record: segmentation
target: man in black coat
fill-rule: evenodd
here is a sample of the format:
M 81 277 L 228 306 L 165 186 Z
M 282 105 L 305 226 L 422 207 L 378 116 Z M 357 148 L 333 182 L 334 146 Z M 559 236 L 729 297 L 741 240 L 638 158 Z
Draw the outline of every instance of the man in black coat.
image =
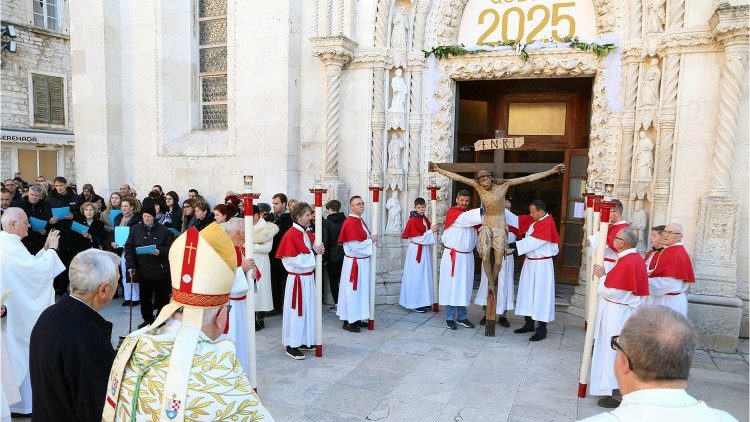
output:
M 276 252 L 282 239 L 284 234 L 292 227 L 293 223 L 290 214 L 286 208 L 288 199 L 286 195 L 282 193 L 276 193 L 272 199 L 272 214 L 269 214 L 270 220 L 279 227 L 279 232 L 274 236 L 271 250 L 269 254 L 271 269 L 271 274 L 272 294 L 274 309 L 266 315 L 274 315 L 281 314 L 283 309 L 286 279 L 288 275 L 280 259 L 276 258 Z
M 119 259 L 115 254 L 95 249 L 90 249 L 77 255 L 70 264 L 70 293 L 42 313 L 32 331 L 30 341 L 30 376 L 32 388 L 33 413 L 32 418 L 33 422 L 60 421 L 100 421 L 102 413 L 109 374 L 115 355 L 111 342 L 112 324 L 104 319 L 98 312 L 110 302 L 116 290 L 119 276 Z
M 327 216 L 323 223 L 322 241 L 325 248 L 325 252 L 323 256 L 323 262 L 327 272 L 331 292 L 335 305 L 338 300 L 339 285 L 344 257 L 344 247 L 337 242 L 346 216 L 341 210 L 341 203 L 337 200 L 332 200 L 325 204 Z
M 139 283 L 141 304 L 141 312 L 144 322 L 138 328 L 151 324 L 155 319 L 154 308 L 157 313 L 169 302 L 171 289 L 169 258 L 169 251 L 174 237 L 168 229 L 155 221 L 156 210 L 151 206 L 144 206 L 141 211 L 141 221 L 132 226 L 124 248 L 125 265 L 130 278 L 135 271 L 135 281 Z M 147 254 L 139 254 L 136 248 L 141 247 L 147 247 L 152 245 L 157 248 L 152 252 Z
M 48 202 L 51 209 L 65 207 L 69 207 L 69 214 L 64 218 L 58 219 L 54 217 L 50 218 L 48 228 L 60 230 L 60 239 L 58 255 L 65 266 L 66 270 L 56 277 L 54 281 L 54 289 L 58 295 L 62 295 L 68 291 L 69 278 L 67 269 L 76 253 L 74 236 L 78 235 L 70 229 L 74 217 L 80 217 L 80 212 L 77 206 L 77 195 L 73 189 L 68 186 L 68 182 L 64 177 L 58 176 L 53 181 L 54 188 L 51 192 Z
M 32 185 L 29 190 L 27 197 L 24 199 L 22 208 L 29 219 L 34 218 L 47 222 L 52 218 L 51 210 L 49 204 L 43 198 L 46 193 L 42 187 L 37 185 Z M 40 230 L 36 231 L 30 228 L 29 235 L 22 239 L 22 242 L 29 252 L 34 255 L 43 248 L 46 241 L 47 229 L 46 225 Z

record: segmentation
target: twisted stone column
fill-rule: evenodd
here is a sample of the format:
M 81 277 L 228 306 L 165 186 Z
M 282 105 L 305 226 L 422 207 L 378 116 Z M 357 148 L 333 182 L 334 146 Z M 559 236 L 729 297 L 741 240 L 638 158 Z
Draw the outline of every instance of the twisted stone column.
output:
M 370 184 L 383 184 L 383 154 L 385 142 L 385 100 L 384 96 L 386 72 L 384 67 L 377 67 L 373 69 L 373 99 L 371 125 L 372 135 L 371 158 L 371 168 L 369 176 Z
M 660 138 L 656 148 L 655 169 L 655 181 L 652 195 L 653 203 L 652 220 L 654 224 L 666 224 L 669 217 L 670 190 L 672 173 L 672 160 L 674 144 L 677 99 L 678 93 L 679 73 L 681 56 L 677 53 L 671 53 L 665 58 L 665 62 L 662 83 L 662 92 L 659 118 Z
M 635 120 L 635 114 L 637 103 L 638 82 L 639 74 L 639 63 L 629 63 L 626 67 L 625 72 L 624 95 L 624 102 L 625 110 L 621 121 L 622 133 L 622 141 L 620 153 L 620 165 L 616 193 L 617 197 L 623 200 L 629 197 L 633 150 L 634 142 Z
M 642 0 L 631 0 L 630 3 L 630 33 L 629 31 L 630 38 L 640 38 L 642 31 L 642 11 L 643 5 Z
M 387 32 L 389 12 L 389 5 L 391 3 L 387 0 L 379 0 L 377 6 L 375 19 L 374 38 L 374 47 L 385 47 L 387 44 Z
M 668 7 L 666 24 L 667 30 L 675 29 L 679 29 L 684 26 L 685 10 L 685 0 L 675 0 L 667 3 L 667 7 Z

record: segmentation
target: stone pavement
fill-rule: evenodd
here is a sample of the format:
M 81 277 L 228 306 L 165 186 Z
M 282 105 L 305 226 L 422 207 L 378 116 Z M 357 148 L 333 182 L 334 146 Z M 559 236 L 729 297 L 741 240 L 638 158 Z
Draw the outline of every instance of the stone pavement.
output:
M 257 334 L 259 395 L 277 421 L 553 421 L 571 421 L 602 412 L 593 396 L 580 400 L 576 398 L 580 357 L 584 334 L 582 319 L 559 311 L 555 321 L 548 325 L 548 339 L 534 343 L 528 341 L 529 334 L 515 334 L 511 331 L 522 324 L 522 318 L 510 316 L 512 328 L 505 330 L 499 326 L 496 338 L 484 337 L 484 328 L 447 330 L 444 324 L 444 313 L 413 313 L 397 305 L 378 305 L 376 309 L 376 330 L 356 334 L 344 331 L 335 315 L 327 310 L 324 314 L 324 358 L 315 358 L 310 351 L 304 361 L 296 361 L 285 356 L 281 341 L 281 316 L 266 317 L 266 328 Z M 728 411 L 741 421 L 748 421 L 748 341 L 743 339 L 741 350 L 734 354 L 697 351 L 688 388 L 689 393 L 714 407 Z M 113 340 L 127 329 L 127 308 L 120 307 L 121 299 L 116 299 L 102 313 L 115 324 Z M 481 307 L 471 305 L 469 316 L 475 323 L 481 318 Z M 134 327 L 142 321 L 138 308 L 134 308 Z

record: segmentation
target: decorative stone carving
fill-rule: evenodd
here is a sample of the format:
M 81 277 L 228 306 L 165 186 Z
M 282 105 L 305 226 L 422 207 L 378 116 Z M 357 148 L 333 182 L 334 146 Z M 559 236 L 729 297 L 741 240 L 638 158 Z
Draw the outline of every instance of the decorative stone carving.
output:
M 388 110 L 389 123 L 389 129 L 404 129 L 405 124 L 406 98 L 408 90 L 406 83 L 402 75 L 403 71 L 401 68 L 397 68 L 391 81 L 391 87 L 392 93 L 391 104 Z
M 634 204 L 635 208 L 631 216 L 630 221 L 631 227 L 632 227 L 638 230 L 638 241 L 636 249 L 640 252 L 646 251 L 646 245 L 644 240 L 646 231 L 648 227 L 648 217 L 644 209 L 642 200 L 636 200 Z
M 391 234 L 401 234 L 402 228 L 402 210 L 398 196 L 400 191 L 393 189 L 390 197 L 386 203 L 386 208 L 388 213 L 386 229 L 386 233 Z
M 622 132 L 619 163 L 619 174 L 616 189 L 617 196 L 621 198 L 628 198 L 630 194 L 633 146 L 634 142 L 635 117 L 637 102 L 638 83 L 639 71 L 639 63 L 629 63 L 625 66 L 624 85 L 624 109 L 621 121 Z
M 666 21 L 665 0 L 645 0 L 646 6 L 646 33 L 658 33 L 663 31 Z
M 667 5 L 668 9 L 668 18 L 666 23 L 667 29 L 678 29 L 684 27 L 685 7 L 685 0 L 673 0 Z
M 648 181 L 652 180 L 653 160 L 654 143 L 644 130 L 639 131 L 639 139 L 636 148 L 636 165 L 634 177 L 635 180 L 641 180 Z
M 661 99 L 659 133 L 661 138 L 656 151 L 655 166 L 655 179 L 650 197 L 653 205 L 651 217 L 654 225 L 668 223 L 668 217 L 672 172 L 672 160 L 675 134 L 676 116 L 680 63 L 681 58 L 680 54 L 668 54 L 665 60 L 665 71 L 663 95 Z
M 377 67 L 373 69 L 373 97 L 371 123 L 372 134 L 371 157 L 371 170 L 369 176 L 370 185 L 382 185 L 382 178 L 383 170 L 382 166 L 383 154 L 383 150 L 385 143 L 385 103 L 383 94 L 386 74 L 385 69 L 381 67 Z
M 638 38 L 641 36 L 642 24 L 642 16 L 643 0 L 630 0 L 630 30 L 629 32 L 630 38 Z
M 386 35 L 389 11 L 390 0 L 378 0 L 375 19 L 375 28 L 374 33 L 375 37 L 375 47 L 385 47 L 386 41 Z
M 395 11 L 392 20 L 391 36 L 390 40 L 391 42 L 390 47 L 396 49 L 403 49 L 407 47 L 407 20 L 408 18 L 406 12 L 407 8 L 403 5 Z
M 657 121 L 656 113 L 658 108 L 659 100 L 659 91 L 662 73 L 659 67 L 659 60 L 653 57 L 650 62 L 650 66 L 646 72 L 644 80 L 641 89 L 641 105 L 639 110 L 641 117 L 641 128 L 646 129 L 656 125 Z
M 401 151 L 405 148 L 405 143 L 401 137 L 394 133 L 388 143 L 387 172 L 387 188 L 397 190 L 403 190 L 404 184 L 403 180 L 405 171 L 402 166 L 402 162 Z

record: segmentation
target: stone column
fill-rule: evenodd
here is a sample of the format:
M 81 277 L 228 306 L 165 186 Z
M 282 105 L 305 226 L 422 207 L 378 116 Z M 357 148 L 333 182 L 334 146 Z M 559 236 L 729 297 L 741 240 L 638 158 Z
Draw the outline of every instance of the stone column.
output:
M 630 0 L 630 28 L 629 34 L 630 38 L 640 38 L 642 33 L 642 9 L 643 5 L 642 0 Z
M 313 54 L 323 62 L 326 70 L 326 93 L 324 167 L 324 180 L 329 187 L 328 196 L 343 201 L 348 199 L 349 186 L 341 180 L 338 170 L 338 157 L 340 134 L 340 116 L 341 112 L 340 95 L 341 74 L 343 66 L 349 62 L 357 45 L 354 41 L 342 36 L 325 37 L 313 38 Z
M 680 53 L 670 53 L 666 55 L 662 83 L 662 94 L 658 120 L 660 137 L 655 149 L 655 180 L 651 197 L 653 202 L 652 217 L 652 225 L 664 224 L 668 223 L 669 215 L 669 205 L 671 192 L 672 160 L 674 145 L 680 61 Z
M 713 158 L 712 187 L 708 193 L 700 198 L 696 242 L 693 257 L 697 283 L 691 287 L 689 298 L 690 304 L 689 313 L 698 330 L 701 346 L 720 351 L 734 351 L 737 345 L 743 306 L 742 300 L 737 297 L 737 255 L 741 208 L 732 188 L 732 171 L 737 133 L 738 111 L 743 90 L 743 77 L 746 72 L 748 35 L 748 5 L 731 7 L 727 5 L 719 7 L 710 21 L 714 35 L 724 47 L 724 61 L 720 77 L 718 135 Z
M 422 119 L 421 108 L 422 110 L 422 72 L 424 68 L 424 58 L 417 54 L 409 58 L 409 67 L 411 70 L 411 78 L 408 128 L 409 134 L 408 138 L 407 183 L 407 187 L 410 198 L 420 196 L 419 193 L 421 183 L 420 170 L 420 155 L 421 141 Z
M 373 95 L 371 125 L 372 133 L 371 162 L 371 168 L 369 176 L 370 185 L 377 184 L 383 185 L 383 149 L 386 141 L 385 136 L 385 100 L 384 96 L 386 73 L 384 63 L 377 67 L 373 68 Z
M 639 72 L 639 63 L 629 63 L 625 66 L 624 85 L 624 105 L 625 109 L 621 118 L 622 140 L 620 154 L 620 163 L 618 179 L 616 187 L 616 196 L 622 200 L 629 198 L 634 138 Z

